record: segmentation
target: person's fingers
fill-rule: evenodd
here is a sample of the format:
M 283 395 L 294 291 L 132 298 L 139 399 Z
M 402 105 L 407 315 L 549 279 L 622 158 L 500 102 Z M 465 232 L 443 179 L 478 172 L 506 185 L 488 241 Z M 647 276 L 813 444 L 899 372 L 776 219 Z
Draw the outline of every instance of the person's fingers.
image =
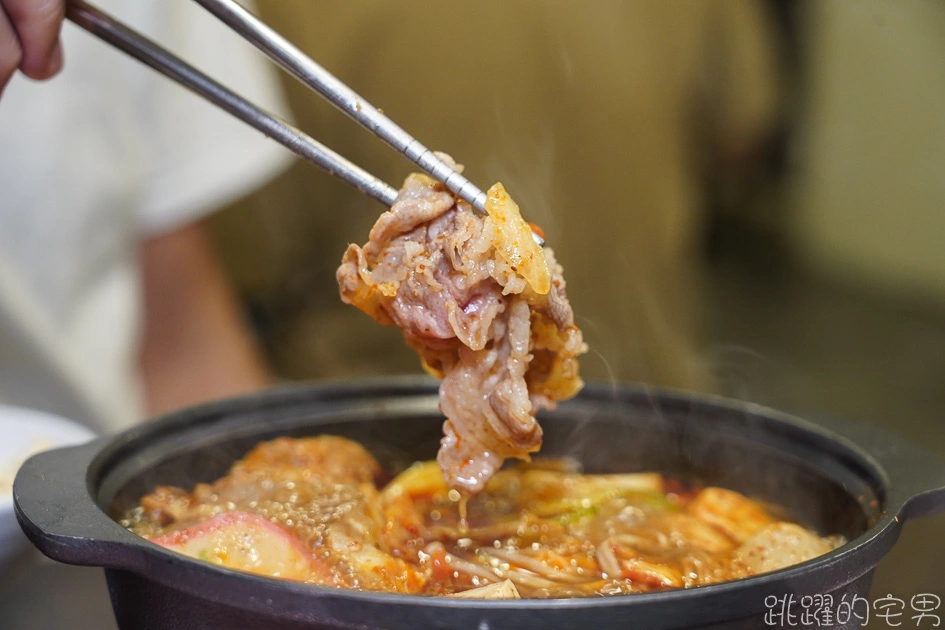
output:
M 22 57 L 22 52 L 19 41 L 11 22 L 5 12 L 0 7 L 0 93 L 2 93 L 3 89 L 21 63 Z
M 62 66 L 62 52 L 59 43 L 59 33 L 65 14 L 65 0 L 0 0 L 0 4 L 12 23 L 18 37 L 22 51 L 20 70 L 29 77 L 35 79 L 46 79 L 57 73 Z

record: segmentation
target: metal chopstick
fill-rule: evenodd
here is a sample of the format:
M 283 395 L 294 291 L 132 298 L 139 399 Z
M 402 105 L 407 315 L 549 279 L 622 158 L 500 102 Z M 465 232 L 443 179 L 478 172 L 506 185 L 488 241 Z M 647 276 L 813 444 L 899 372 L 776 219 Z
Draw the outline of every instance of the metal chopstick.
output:
M 388 207 L 392 206 L 398 194 L 397 190 L 312 138 L 303 132 L 238 95 L 154 42 L 82 0 L 68 0 L 67 18 L 90 33 L 142 62 L 253 127 L 295 153 Z M 485 216 L 486 194 L 344 84 L 233 0 L 195 0 L 290 72 L 355 120 L 407 157 L 469 204 L 474 212 Z M 538 245 L 544 247 L 544 240 L 534 229 L 531 234 Z
M 320 94 L 342 111 L 404 155 L 462 199 L 470 203 L 475 211 L 485 215 L 486 194 L 464 177 L 452 169 L 432 152 L 364 99 L 255 16 L 233 0 L 195 0 L 201 5 L 305 84 Z
M 394 188 L 284 121 L 256 106 L 177 57 L 157 44 L 97 9 L 80 0 L 72 0 L 67 5 L 67 16 L 71 21 L 108 43 L 137 59 L 189 89 L 243 121 L 302 157 L 352 185 L 371 197 L 390 207 L 398 194 Z

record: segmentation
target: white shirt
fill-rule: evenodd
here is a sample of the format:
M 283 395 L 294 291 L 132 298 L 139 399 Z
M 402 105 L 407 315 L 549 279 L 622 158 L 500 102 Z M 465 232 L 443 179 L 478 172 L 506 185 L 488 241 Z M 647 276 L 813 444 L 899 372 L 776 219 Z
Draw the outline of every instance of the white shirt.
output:
M 68 22 L 63 29 L 65 70 L 51 82 L 38 84 L 18 75 L 0 98 L 0 402 L 46 410 L 79 420 L 100 431 L 116 430 L 137 421 L 141 414 L 137 359 L 140 312 L 137 247 L 141 239 L 180 227 L 259 186 L 285 166 L 291 154 L 252 129 Z M 266 58 L 190 0 L 98 0 L 97 6 L 162 44 L 228 86 L 271 111 L 285 115 L 275 76 Z

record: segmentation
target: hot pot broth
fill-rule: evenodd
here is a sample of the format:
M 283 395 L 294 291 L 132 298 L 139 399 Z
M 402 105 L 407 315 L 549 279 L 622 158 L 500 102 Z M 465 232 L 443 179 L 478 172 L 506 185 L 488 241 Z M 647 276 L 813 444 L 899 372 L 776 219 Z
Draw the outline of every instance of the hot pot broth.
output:
M 484 594 L 507 580 L 514 586 L 491 596 L 544 598 L 611 595 L 694 586 L 744 577 L 794 564 L 831 551 L 843 538 L 825 538 L 782 518 L 778 510 L 726 489 L 684 485 L 656 473 L 582 474 L 571 459 L 551 459 L 511 465 L 496 474 L 481 493 L 466 499 L 447 485 L 436 461 L 413 464 L 387 483 L 376 483 L 384 474 L 374 457 L 353 440 L 322 435 L 314 438 L 280 438 L 259 444 L 217 481 L 188 490 L 160 485 L 124 514 L 121 524 L 156 543 L 198 559 L 259 574 L 335 587 L 425 595 Z

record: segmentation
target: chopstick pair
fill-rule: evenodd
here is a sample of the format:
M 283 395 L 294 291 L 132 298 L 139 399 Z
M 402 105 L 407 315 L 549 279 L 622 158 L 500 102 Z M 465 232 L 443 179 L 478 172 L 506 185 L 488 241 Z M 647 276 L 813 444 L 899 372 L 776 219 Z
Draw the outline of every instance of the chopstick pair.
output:
M 67 6 L 67 18 L 87 31 L 196 93 L 332 175 L 349 183 L 365 194 L 390 207 L 398 194 L 397 190 L 293 126 L 258 107 L 145 37 L 82 0 L 71 0 Z M 377 109 L 234 0 L 194 0 L 258 48 L 272 60 L 440 182 L 480 214 L 485 214 L 486 193 L 453 169 Z

